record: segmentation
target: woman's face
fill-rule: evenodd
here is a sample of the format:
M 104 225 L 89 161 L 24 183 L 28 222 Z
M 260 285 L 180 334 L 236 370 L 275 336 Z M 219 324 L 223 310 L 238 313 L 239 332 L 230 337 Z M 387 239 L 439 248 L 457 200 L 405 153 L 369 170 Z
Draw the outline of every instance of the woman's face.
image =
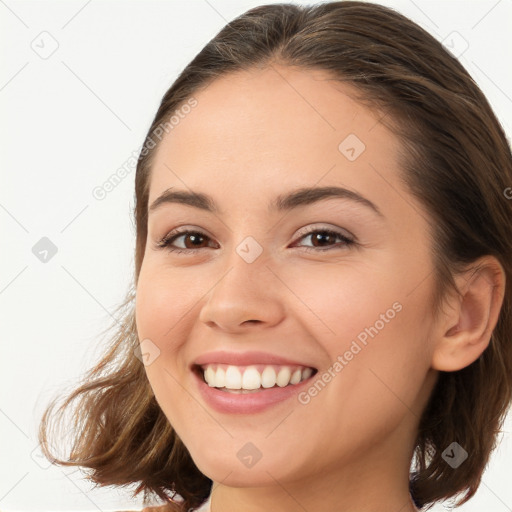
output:
M 419 416 L 435 380 L 430 366 L 435 328 L 431 312 L 433 276 L 425 212 L 399 181 L 397 160 L 400 146 L 396 138 L 370 110 L 349 99 L 347 86 L 326 80 L 326 74 L 279 68 L 233 74 L 218 80 L 194 97 L 198 104 L 183 111 L 159 146 L 152 169 L 149 206 L 166 191 L 209 195 L 215 211 L 185 202 L 163 200 L 149 212 L 146 248 L 137 288 L 136 315 L 138 334 L 147 355 L 146 373 L 159 404 L 201 471 L 212 480 L 237 487 L 285 484 L 332 474 L 360 476 L 377 470 L 384 481 L 394 464 L 407 475 Z M 191 366 L 204 354 L 218 351 L 241 354 L 257 351 L 318 370 L 306 383 L 235 395 L 200 383 Z M 201 385 L 225 400 L 246 402 L 229 410 L 209 402 L 200 391 Z M 346 188 L 350 193 L 302 194 L 287 202 L 286 198 L 300 189 Z M 171 250 L 156 246 L 157 242 L 178 228 L 194 233 L 171 238 Z M 286 397 L 268 405 L 264 397 L 280 388 Z M 268 363 L 260 355 L 244 363 Z M 279 374 L 283 366 L 270 367 Z

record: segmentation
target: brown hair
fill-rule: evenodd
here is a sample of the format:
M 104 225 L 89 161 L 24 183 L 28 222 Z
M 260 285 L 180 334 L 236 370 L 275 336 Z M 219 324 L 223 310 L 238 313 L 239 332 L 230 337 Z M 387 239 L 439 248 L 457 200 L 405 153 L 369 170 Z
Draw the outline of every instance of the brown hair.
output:
M 341 1 L 308 6 L 278 4 L 255 7 L 226 25 L 189 63 L 164 96 L 146 138 L 136 167 L 134 219 L 136 223 L 135 286 L 146 250 L 148 197 L 152 161 L 156 148 L 154 136 L 179 107 L 221 75 L 277 63 L 304 69 L 327 70 L 335 80 L 354 86 L 360 101 L 385 114 L 382 120 L 401 139 L 403 151 L 400 166 L 404 183 L 428 213 L 433 235 L 431 243 L 436 285 L 433 310 L 436 315 L 447 291 L 456 289 L 453 276 L 483 255 L 494 255 L 503 267 L 507 282 L 512 282 L 512 210 L 503 192 L 512 184 L 512 155 L 505 135 L 486 98 L 460 63 L 433 36 L 393 9 L 366 2 Z M 39 435 L 44 454 L 55 463 L 92 469 L 91 480 L 100 486 L 139 484 L 133 496 L 143 491 L 145 499 L 154 494 L 169 503 L 168 492 L 177 493 L 185 499 L 176 511 L 200 505 L 210 493 L 212 481 L 200 472 L 155 400 L 142 363 L 133 355 L 137 344 L 133 288 L 120 307 L 122 321 L 112 326 L 115 331 L 109 351 L 59 409 L 64 411 L 76 397 L 80 400 L 75 415 L 73 448 L 68 461 L 53 458 L 48 448 L 47 423 L 56 401 L 43 414 Z M 441 373 L 419 423 L 409 488 L 418 507 L 430 507 L 436 502 L 466 491 L 459 505 L 474 496 L 512 399 L 511 286 L 507 286 L 498 321 L 488 347 L 476 361 L 459 371 Z M 470 454 L 467 460 L 455 470 L 446 463 L 441 453 L 455 440 Z

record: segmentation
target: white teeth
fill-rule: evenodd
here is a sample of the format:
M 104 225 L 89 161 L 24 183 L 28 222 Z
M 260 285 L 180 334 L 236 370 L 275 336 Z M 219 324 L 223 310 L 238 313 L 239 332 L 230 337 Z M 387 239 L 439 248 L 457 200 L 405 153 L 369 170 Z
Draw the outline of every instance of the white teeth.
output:
M 302 373 L 300 368 L 296 370 L 295 370 L 291 376 L 290 380 L 290 384 L 294 385 L 297 384 L 301 381 L 301 377 Z
M 261 375 L 261 380 L 263 389 L 264 388 L 270 388 L 275 386 L 276 384 L 276 373 L 274 368 L 270 366 L 267 366 L 263 371 Z
M 222 368 L 218 368 L 215 374 L 215 380 L 211 385 L 215 387 L 224 387 L 225 385 L 225 372 Z
M 310 368 L 283 366 L 276 367 L 272 366 L 258 366 L 264 371 L 259 371 L 257 366 L 239 367 L 231 365 L 208 364 L 203 367 L 204 379 L 210 387 L 222 388 L 234 390 L 257 390 L 261 388 L 284 387 L 290 385 L 294 385 L 310 377 L 314 371 Z
M 225 380 L 224 387 L 231 389 L 242 389 L 242 376 L 240 372 L 236 367 L 232 366 L 228 366 L 225 373 Z
M 302 371 L 302 380 L 306 380 L 306 379 L 310 378 L 313 372 L 314 371 L 310 368 L 307 368 Z
M 289 384 L 291 376 L 291 372 L 289 368 L 285 366 L 285 367 L 281 368 L 277 376 L 276 382 L 279 387 L 284 387 Z
M 248 367 L 245 371 L 242 378 L 242 388 L 248 390 L 257 389 L 261 387 L 261 377 L 259 373 L 255 367 Z M 228 387 L 230 386 L 225 386 Z
M 211 366 L 208 366 L 204 374 L 205 379 L 208 384 L 212 387 L 214 386 L 215 382 L 215 377 L 216 373 Z

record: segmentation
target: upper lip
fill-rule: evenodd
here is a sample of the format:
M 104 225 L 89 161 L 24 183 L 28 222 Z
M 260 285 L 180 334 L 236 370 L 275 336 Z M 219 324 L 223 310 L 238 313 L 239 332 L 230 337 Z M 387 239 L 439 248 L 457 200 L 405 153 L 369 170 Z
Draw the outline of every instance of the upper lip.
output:
M 244 366 L 260 364 L 273 365 L 302 366 L 315 369 L 314 367 L 306 363 L 286 358 L 273 354 L 256 351 L 250 351 L 241 353 L 222 351 L 214 351 L 203 354 L 196 359 L 192 364 L 200 366 L 213 363 L 225 364 L 239 366 Z

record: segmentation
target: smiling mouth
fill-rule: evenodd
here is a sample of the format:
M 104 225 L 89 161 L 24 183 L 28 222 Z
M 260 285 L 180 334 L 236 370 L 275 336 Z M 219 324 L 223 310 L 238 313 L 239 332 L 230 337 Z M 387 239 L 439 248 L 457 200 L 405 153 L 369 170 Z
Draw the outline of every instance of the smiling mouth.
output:
M 212 388 L 231 393 L 242 394 L 260 392 L 269 389 L 292 387 L 312 378 L 318 373 L 317 369 L 312 367 L 283 365 L 249 365 L 242 367 L 218 364 L 206 365 L 200 365 L 194 364 L 192 370 L 202 382 Z M 225 376 L 227 372 L 237 375 L 237 379 L 226 381 Z M 222 375 L 220 379 L 216 372 L 218 367 L 222 368 Z M 240 380 L 247 370 L 250 373 L 242 381 Z M 243 367 L 242 373 L 238 370 Z

